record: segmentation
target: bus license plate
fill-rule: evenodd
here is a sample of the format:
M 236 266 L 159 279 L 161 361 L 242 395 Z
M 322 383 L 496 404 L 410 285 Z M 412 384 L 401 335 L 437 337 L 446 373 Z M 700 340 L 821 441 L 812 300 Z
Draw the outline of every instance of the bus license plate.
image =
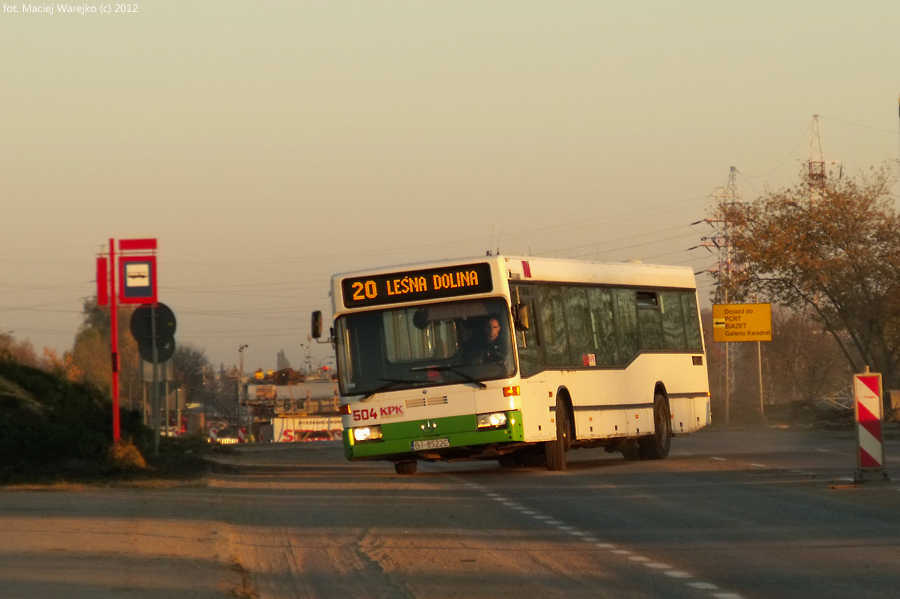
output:
M 417 441 L 413 441 L 411 445 L 413 451 L 425 450 L 443 448 L 450 448 L 449 439 L 445 438 L 440 439 L 436 439 Z

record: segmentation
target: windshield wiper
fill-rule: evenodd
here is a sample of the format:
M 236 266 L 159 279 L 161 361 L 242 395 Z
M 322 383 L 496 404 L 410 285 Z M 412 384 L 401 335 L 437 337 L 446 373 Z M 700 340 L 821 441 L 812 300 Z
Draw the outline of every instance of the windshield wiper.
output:
M 412 371 L 424 371 L 433 370 L 439 372 L 450 371 L 459 376 L 468 382 L 478 385 L 482 389 L 487 389 L 487 384 L 475 379 L 460 371 L 456 367 L 450 366 L 428 366 L 426 367 L 418 367 L 409 369 Z
M 420 383 L 421 381 L 405 379 L 391 379 L 379 378 L 378 381 L 384 381 L 387 383 L 365 395 L 363 399 L 367 399 L 378 393 L 385 391 L 399 384 L 413 384 Z

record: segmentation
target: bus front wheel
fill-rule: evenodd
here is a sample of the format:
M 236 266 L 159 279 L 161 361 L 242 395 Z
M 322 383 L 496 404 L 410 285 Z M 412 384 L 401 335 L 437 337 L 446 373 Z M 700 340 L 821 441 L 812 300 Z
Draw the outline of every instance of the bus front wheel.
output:
M 551 471 L 562 471 L 566 470 L 567 464 L 566 453 L 570 443 L 570 422 L 564 400 L 557 396 L 555 416 L 556 424 L 556 439 L 554 440 L 545 442 L 545 459 L 547 469 Z
M 395 472 L 400 475 L 412 475 L 416 473 L 417 469 L 417 461 L 411 461 L 395 462 Z
M 639 439 L 638 448 L 640 456 L 644 459 L 663 459 L 668 456 L 671 442 L 671 416 L 669 404 L 665 396 L 661 394 L 655 394 L 653 410 L 655 431 L 652 435 Z

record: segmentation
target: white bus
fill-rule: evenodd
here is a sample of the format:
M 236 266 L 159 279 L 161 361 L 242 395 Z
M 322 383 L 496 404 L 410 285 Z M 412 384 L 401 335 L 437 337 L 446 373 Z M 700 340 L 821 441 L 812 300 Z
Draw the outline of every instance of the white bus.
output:
M 385 460 L 394 462 L 397 474 L 415 474 L 418 460 L 496 459 L 505 467 L 541 458 L 549 470 L 564 470 L 569 448 L 602 446 L 629 459 L 662 459 L 668 455 L 672 436 L 693 432 L 710 423 L 708 382 L 695 279 L 690 268 L 629 263 L 606 263 L 526 257 L 488 256 L 337 275 L 332 280 L 334 325 L 331 338 L 336 350 L 345 454 L 349 460 Z M 313 313 L 313 337 L 321 338 L 321 312 Z

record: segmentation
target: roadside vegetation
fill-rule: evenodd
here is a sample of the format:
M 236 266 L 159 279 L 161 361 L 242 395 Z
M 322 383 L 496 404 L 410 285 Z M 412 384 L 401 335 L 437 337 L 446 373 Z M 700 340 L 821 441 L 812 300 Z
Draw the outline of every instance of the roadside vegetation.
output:
M 69 381 L 64 375 L 21 364 L 8 359 L 0 360 L 0 484 L 71 482 L 106 482 L 150 478 L 195 476 L 204 470 L 199 454 L 206 449 L 202 439 L 162 439 L 159 457 L 152 456 L 151 433 L 141 424 L 139 412 L 121 410 L 121 431 L 123 442 L 114 446 L 112 440 L 112 406 L 108 395 L 88 383 Z
M 888 391 L 900 389 L 900 248 L 900 219 L 893 192 L 897 182 L 896 165 L 886 163 L 854 177 L 801 174 L 796 186 L 766 191 L 753 203 L 727 205 L 712 217 L 727 224 L 732 260 L 728 268 L 713 273 L 717 283 L 714 299 L 715 303 L 747 303 L 768 302 L 773 304 L 773 340 L 757 348 L 756 343 L 731 343 L 730 371 L 726 374 L 723 344 L 707 342 L 713 403 L 723 406 L 726 377 L 730 377 L 732 413 L 739 418 L 760 418 L 760 372 L 765 401 L 776 407 L 796 403 L 817 414 L 846 418 L 848 410 L 837 407 L 848 404 L 852 375 L 868 369 L 882 374 L 886 417 L 891 417 Z M 707 340 L 711 340 L 711 328 L 707 328 Z

